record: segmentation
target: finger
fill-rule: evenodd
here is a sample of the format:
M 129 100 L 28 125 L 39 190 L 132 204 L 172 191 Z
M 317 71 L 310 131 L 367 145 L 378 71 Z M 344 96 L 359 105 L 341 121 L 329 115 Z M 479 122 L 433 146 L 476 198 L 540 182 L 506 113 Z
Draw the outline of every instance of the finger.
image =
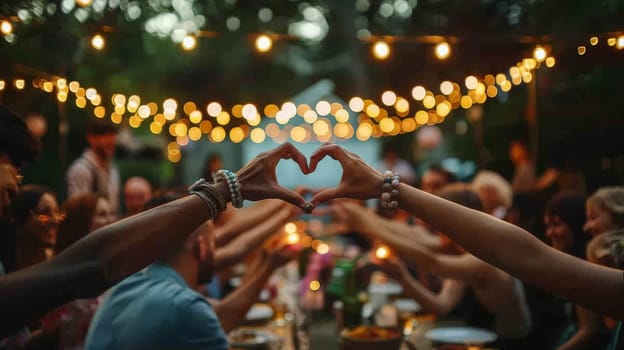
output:
M 280 157 L 284 159 L 292 159 L 300 166 L 301 171 L 305 174 L 311 173 L 310 172 L 306 158 L 295 146 L 290 143 L 285 143 L 280 147 L 282 152 Z
M 296 206 L 302 211 L 306 203 L 304 198 L 298 194 L 292 191 L 279 187 L 273 190 L 275 194 L 274 197 L 283 200 Z
M 325 202 L 332 199 L 337 198 L 339 198 L 341 194 L 341 190 L 338 188 L 333 188 L 325 190 L 324 190 L 317 193 L 313 196 L 310 202 L 315 206 L 319 203 Z
M 337 145 L 333 144 L 327 144 L 329 145 L 324 145 L 320 147 L 314 152 L 310 158 L 310 171 L 314 172 L 318 164 L 324 157 L 328 155 L 342 164 L 343 162 L 348 156 L 345 150 L 341 147 Z

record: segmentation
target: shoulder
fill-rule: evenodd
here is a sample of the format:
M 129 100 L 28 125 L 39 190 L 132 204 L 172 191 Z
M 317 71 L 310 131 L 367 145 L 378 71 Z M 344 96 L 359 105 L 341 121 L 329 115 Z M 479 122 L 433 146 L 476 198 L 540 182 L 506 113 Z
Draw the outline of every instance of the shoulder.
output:
M 68 168 L 67 173 L 69 176 L 77 174 L 83 175 L 84 174 L 90 175 L 91 173 L 89 166 L 86 159 L 84 159 L 83 155 L 81 155 L 72 162 Z
M 175 315 L 177 332 L 181 346 L 187 346 L 202 347 L 214 349 L 227 349 L 228 345 L 226 336 L 217 316 L 212 307 L 204 297 L 193 291 L 189 290 L 176 301 L 175 310 Z

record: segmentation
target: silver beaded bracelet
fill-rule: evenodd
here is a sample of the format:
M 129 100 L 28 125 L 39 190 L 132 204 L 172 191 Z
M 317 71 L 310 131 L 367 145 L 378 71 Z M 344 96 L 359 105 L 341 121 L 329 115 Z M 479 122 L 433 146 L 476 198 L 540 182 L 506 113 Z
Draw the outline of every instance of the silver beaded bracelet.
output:
M 228 170 L 219 170 L 213 174 L 213 178 L 215 182 L 224 181 L 227 183 L 231 197 L 232 205 L 237 208 L 241 208 L 243 205 L 243 198 L 240 191 L 240 186 L 237 175 L 233 172 Z
M 382 186 L 381 200 L 381 204 L 383 208 L 392 210 L 398 208 L 398 200 L 399 192 L 398 188 L 400 183 L 400 175 L 389 170 L 384 173 L 384 182 Z

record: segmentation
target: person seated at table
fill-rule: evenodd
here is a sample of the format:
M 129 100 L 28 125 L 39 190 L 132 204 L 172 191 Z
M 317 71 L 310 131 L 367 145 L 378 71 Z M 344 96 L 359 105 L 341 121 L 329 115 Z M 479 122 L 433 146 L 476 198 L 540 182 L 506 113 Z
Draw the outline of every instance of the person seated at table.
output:
M 66 200 L 62 207 L 64 218 L 59 227 L 55 249 L 57 255 L 76 242 L 99 228 L 114 222 L 115 216 L 106 198 L 96 193 L 84 193 L 72 197 Z M 84 343 L 89 324 L 99 304 L 99 297 L 74 300 L 66 304 L 45 316 L 48 327 L 58 328 L 59 342 L 60 349 L 83 349 Z
M 23 269 L 49 259 L 54 255 L 54 247 L 56 243 L 59 224 L 63 218 L 58 206 L 55 195 L 49 190 L 44 187 L 36 185 L 27 185 L 22 188 L 15 201 L 13 207 L 17 228 L 17 240 L 16 260 L 18 269 Z
M 585 259 L 586 246 L 590 236 L 582 230 L 585 223 L 585 195 L 573 192 L 563 192 L 557 194 L 550 199 L 546 206 L 544 217 L 544 221 L 546 228 L 546 235 L 552 247 L 581 259 Z M 556 345 L 557 350 L 572 349 L 603 349 L 609 341 L 609 333 L 602 324 L 599 315 L 578 305 L 569 305 L 568 322 L 557 340 Z
M 584 227 L 585 231 L 589 232 L 593 238 L 588 245 L 588 260 L 592 262 L 611 267 L 622 269 L 624 268 L 624 187 L 621 186 L 602 187 L 587 199 L 586 206 L 587 220 Z
M 172 246 L 169 254 L 157 262 L 124 280 L 111 290 L 98 309 L 89 329 L 85 349 L 145 348 L 156 349 L 180 349 L 191 348 L 214 349 L 227 349 L 228 345 L 225 333 L 235 327 L 243 318 L 256 299 L 258 294 L 274 270 L 292 258 L 298 250 L 281 242 L 274 243 L 268 250 L 262 250 L 244 278 L 241 286 L 225 298 L 213 305 L 203 296 L 195 291 L 200 282 L 209 280 L 214 272 L 215 263 L 214 229 L 212 222 L 208 220 L 198 228 L 180 246 Z
M 446 234 L 464 249 L 487 262 L 525 281 L 536 285 L 567 298 L 571 301 L 597 312 L 624 321 L 624 281 L 621 270 L 590 263 L 556 250 L 543 243 L 532 234 L 519 227 L 472 209 L 461 206 L 444 199 L 429 194 L 399 182 L 396 187 L 397 193 L 395 199 L 399 207 L 422 219 Z M 379 198 L 384 192 L 385 176 L 372 168 L 357 156 L 334 144 L 324 144 L 311 155 L 309 167 L 312 173 L 317 167 L 319 162 L 327 156 L 334 158 L 341 164 L 343 171 L 340 182 L 336 187 L 317 192 L 310 201 L 314 205 L 336 198 L 349 198 L 364 199 Z M 624 347 L 624 342 L 620 330 L 623 322 L 619 322 L 609 349 L 616 349 Z
M 150 182 L 145 178 L 137 176 L 134 176 L 125 181 L 123 192 L 124 190 L 124 201 L 126 212 L 126 216 L 131 216 L 143 211 L 144 206 L 152 198 L 152 188 Z
M 367 235 L 380 240 L 385 243 L 403 259 L 418 266 L 425 266 L 434 274 L 445 278 L 440 293 L 433 293 L 412 277 L 407 268 L 399 259 L 394 258 L 373 260 L 384 270 L 403 284 L 407 294 L 417 300 L 426 312 L 431 312 L 438 315 L 446 315 L 458 306 L 467 292 L 473 293 L 480 307 L 473 307 L 462 316 L 469 325 L 491 328 L 503 339 L 523 338 L 530 330 L 530 315 L 521 283 L 513 277 L 467 253 L 462 253 L 455 255 L 437 253 L 420 244 L 415 240 L 401 242 L 385 241 L 379 231 L 377 222 L 381 219 L 349 203 L 337 204 L 337 211 L 343 211 L 344 216 L 360 230 L 365 230 Z M 477 194 L 467 189 L 460 190 L 441 190 L 440 196 L 465 206 L 482 211 L 483 207 Z

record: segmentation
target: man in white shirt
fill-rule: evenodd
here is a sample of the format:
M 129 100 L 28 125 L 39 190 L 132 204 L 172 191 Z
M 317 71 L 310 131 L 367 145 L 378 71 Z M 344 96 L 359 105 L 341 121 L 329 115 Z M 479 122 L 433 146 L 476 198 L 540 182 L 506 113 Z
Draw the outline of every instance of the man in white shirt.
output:
M 113 124 L 103 119 L 93 119 L 87 127 L 87 141 L 89 146 L 80 157 L 75 160 L 70 166 L 66 174 L 68 197 L 84 193 L 98 193 L 104 197 L 109 201 L 113 214 L 119 214 L 119 206 L 120 178 L 118 169 L 112 162 L 115 152 L 117 130 Z

